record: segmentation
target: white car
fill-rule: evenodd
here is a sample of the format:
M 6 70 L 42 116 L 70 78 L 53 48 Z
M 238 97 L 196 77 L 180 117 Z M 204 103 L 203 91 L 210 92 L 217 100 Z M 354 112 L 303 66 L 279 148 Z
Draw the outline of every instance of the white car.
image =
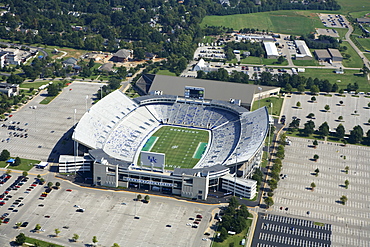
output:
M 202 238 L 203 241 L 208 241 L 208 239 L 206 238 Z

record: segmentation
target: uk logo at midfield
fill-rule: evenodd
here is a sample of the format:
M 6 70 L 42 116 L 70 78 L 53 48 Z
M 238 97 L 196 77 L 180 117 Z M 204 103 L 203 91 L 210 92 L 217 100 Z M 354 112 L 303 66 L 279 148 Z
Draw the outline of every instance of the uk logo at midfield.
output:
M 148 161 L 149 159 L 150 163 L 157 163 L 157 158 L 156 158 L 153 156 L 148 156 Z

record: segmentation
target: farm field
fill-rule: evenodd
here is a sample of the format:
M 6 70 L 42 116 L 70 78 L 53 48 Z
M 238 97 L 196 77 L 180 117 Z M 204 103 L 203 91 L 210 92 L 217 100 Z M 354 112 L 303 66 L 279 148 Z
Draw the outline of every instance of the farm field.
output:
M 350 59 L 346 60 L 347 59 L 343 59 L 343 63 L 342 61 L 343 66 L 351 68 L 362 68 L 363 65 L 362 60 L 357 53 L 347 41 L 343 41 L 345 42 L 342 42 L 342 46 L 346 46 L 348 48 L 345 53 L 349 54 L 351 56 Z
M 252 28 L 262 30 L 267 30 L 279 33 L 298 35 L 310 33 L 315 30 L 315 27 L 324 27 L 317 15 L 317 14 L 312 11 L 287 11 L 276 11 L 256 13 L 225 16 L 206 16 L 201 23 L 202 26 L 209 25 L 214 25 L 215 22 L 219 26 L 223 26 L 233 28 L 235 31 L 243 28 Z
M 344 70 L 345 74 L 335 74 L 333 70 L 331 69 L 306 69 L 304 73 L 300 73 L 300 75 L 304 75 L 307 79 L 309 77 L 321 79 L 325 79 L 329 80 L 330 83 L 336 83 L 339 87 L 339 89 L 345 89 L 349 83 L 358 83 L 359 87 L 359 91 L 370 92 L 370 85 L 366 79 L 365 77 L 354 75 L 360 71 L 358 70 Z
M 158 130 L 156 131 L 148 141 L 142 150 L 158 153 L 166 153 L 165 161 L 166 165 L 166 169 L 172 170 L 175 168 L 191 168 L 195 166 L 202 156 L 198 154 L 205 150 L 206 146 L 209 142 L 209 132 L 205 130 L 196 129 L 192 128 L 187 128 L 168 126 L 163 126 Z M 155 140 L 154 142 L 152 137 L 156 137 Z

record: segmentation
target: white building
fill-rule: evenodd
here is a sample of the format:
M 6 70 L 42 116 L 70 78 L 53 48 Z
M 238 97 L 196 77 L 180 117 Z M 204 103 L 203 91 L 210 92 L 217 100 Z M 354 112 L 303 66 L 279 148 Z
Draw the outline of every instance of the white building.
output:
M 268 59 L 277 59 L 279 56 L 279 52 L 278 54 L 277 48 L 275 44 L 276 43 L 270 42 L 264 42 L 265 49 L 266 51 L 266 55 Z
M 299 54 L 296 54 L 296 59 L 299 60 L 309 60 L 313 58 L 313 57 L 310 51 L 305 42 L 306 41 L 300 40 L 295 40 L 295 44 L 298 50 L 299 50 Z
M 228 174 L 224 176 L 223 175 L 221 186 L 222 184 L 222 189 L 226 190 L 226 191 L 234 193 L 235 190 L 235 195 L 238 196 L 244 197 L 249 199 L 253 199 L 255 197 L 257 190 L 256 191 L 257 186 L 257 182 L 255 180 L 239 178 L 238 177 L 236 178 Z

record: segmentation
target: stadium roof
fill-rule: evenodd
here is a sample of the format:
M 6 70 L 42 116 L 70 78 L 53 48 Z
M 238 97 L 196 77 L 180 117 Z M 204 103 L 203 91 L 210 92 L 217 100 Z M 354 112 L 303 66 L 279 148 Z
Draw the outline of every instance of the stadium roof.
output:
M 205 88 L 205 99 L 214 99 L 228 102 L 231 99 L 239 99 L 243 104 L 251 105 L 255 94 L 259 93 L 259 86 L 262 92 L 276 89 L 276 87 L 262 86 L 251 84 L 236 83 L 220 81 L 199 79 L 161 75 L 153 75 L 143 74 L 143 80 L 136 85 L 147 94 L 153 91 L 162 91 L 163 94 L 172 95 L 184 96 L 184 92 L 185 86 L 192 86 Z
M 264 42 L 264 45 L 266 50 L 267 56 L 279 56 L 279 54 L 277 50 L 276 45 L 272 42 Z

